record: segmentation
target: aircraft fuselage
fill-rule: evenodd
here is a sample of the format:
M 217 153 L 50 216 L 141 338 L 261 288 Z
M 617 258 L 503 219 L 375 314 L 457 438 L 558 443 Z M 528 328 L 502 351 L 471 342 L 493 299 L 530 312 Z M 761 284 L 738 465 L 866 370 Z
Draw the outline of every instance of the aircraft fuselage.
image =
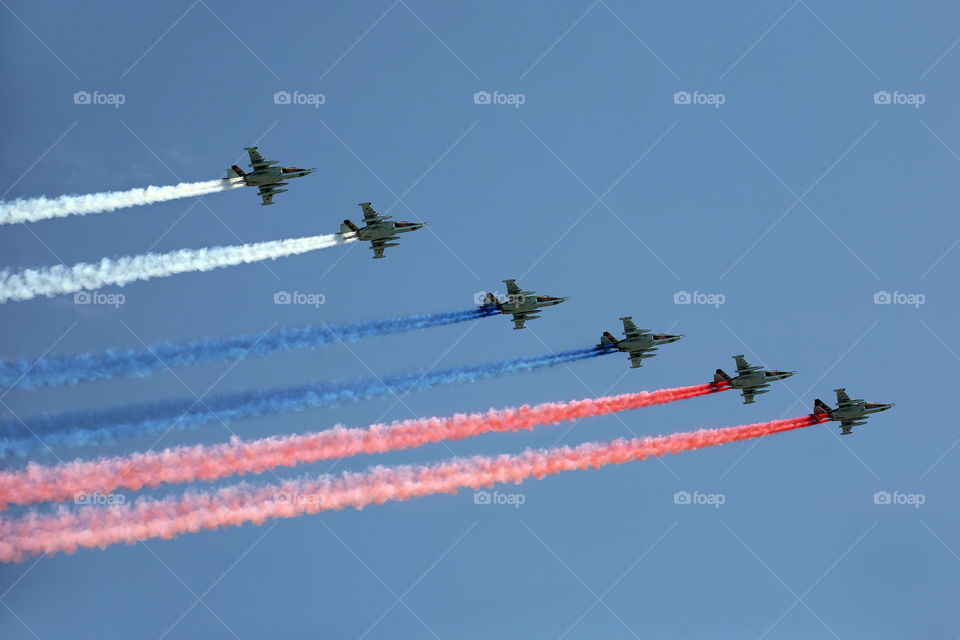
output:
M 751 388 L 765 385 L 771 382 L 781 380 L 791 376 L 796 372 L 772 371 L 760 371 L 756 372 L 738 375 L 730 380 L 730 385 L 732 388 L 739 389 Z
M 365 226 L 355 231 L 359 240 L 364 241 L 371 241 L 381 239 L 389 238 L 399 233 L 414 231 L 422 228 L 425 223 L 418 223 L 402 221 L 396 222 L 384 222 Z

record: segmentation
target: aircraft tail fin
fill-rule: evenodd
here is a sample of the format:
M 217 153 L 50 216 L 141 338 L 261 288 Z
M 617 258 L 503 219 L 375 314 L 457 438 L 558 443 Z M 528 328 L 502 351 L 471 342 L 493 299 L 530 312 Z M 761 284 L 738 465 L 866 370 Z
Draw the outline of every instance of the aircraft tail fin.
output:
M 495 306 L 499 304 L 494 294 L 488 292 L 485 296 L 483 302 L 483 306 Z
M 830 415 L 832 411 L 823 401 L 819 399 L 815 399 L 813 415 L 817 416 L 826 415 Z
M 237 165 L 232 165 L 227 172 L 227 178 L 234 178 L 243 177 L 247 174 Z
M 340 225 L 341 233 L 355 233 L 360 229 L 356 225 L 349 220 L 344 220 L 342 224 Z
M 609 332 L 605 331 L 602 335 L 601 339 L 600 346 L 613 346 L 617 345 L 619 341 Z
M 723 382 L 730 382 L 732 378 L 721 369 L 717 369 L 714 376 L 714 382 L 718 383 Z

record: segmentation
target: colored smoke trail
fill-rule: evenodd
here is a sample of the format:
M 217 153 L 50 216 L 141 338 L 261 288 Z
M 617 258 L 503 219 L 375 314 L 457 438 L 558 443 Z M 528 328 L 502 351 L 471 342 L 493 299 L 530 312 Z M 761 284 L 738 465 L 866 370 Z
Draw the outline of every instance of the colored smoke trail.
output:
M 260 334 L 205 338 L 182 343 L 165 342 L 142 349 L 115 350 L 100 354 L 85 354 L 48 357 L 35 362 L 28 360 L 0 362 L 0 387 L 16 386 L 25 389 L 75 384 L 81 382 L 110 379 L 125 376 L 146 376 L 159 370 L 260 356 L 297 349 L 309 349 L 340 341 L 349 342 L 362 339 L 459 323 L 492 315 L 499 312 L 479 308 L 468 310 L 417 315 L 356 322 L 339 325 L 315 325 L 283 329 Z
M 594 357 L 612 352 L 609 348 L 589 347 L 544 355 L 519 357 L 484 363 L 428 371 L 418 370 L 381 378 L 370 378 L 344 382 L 318 383 L 289 387 L 230 393 L 204 398 L 203 402 L 189 398 L 126 406 L 106 411 L 53 414 L 25 419 L 26 427 L 18 421 L 0 422 L 0 456 L 12 452 L 22 454 L 45 445 L 85 446 L 113 441 L 121 437 L 133 437 L 159 433 L 169 430 L 191 428 L 202 424 L 292 412 L 347 402 L 355 402 L 407 392 L 476 381 L 516 372 L 530 371 Z
M 203 271 L 301 254 L 355 241 L 356 237 L 337 234 L 324 235 L 230 246 L 179 250 L 164 254 L 147 254 L 103 259 L 98 263 L 79 263 L 71 267 L 60 265 L 16 271 L 0 270 L 0 302 L 28 300 L 37 296 L 50 297 L 87 290 L 96 290 L 106 286 L 122 286 L 131 282 L 169 276 L 181 273 Z
M 0 224 L 11 224 L 31 222 L 47 219 L 112 211 L 120 208 L 144 205 L 188 197 L 200 196 L 245 186 L 241 179 L 220 179 L 189 183 L 181 183 L 174 186 L 152 186 L 121 191 L 79 195 L 65 195 L 55 198 L 39 197 L 6 202 L 0 201 Z
M 65 463 L 47 467 L 31 463 L 25 470 L 0 472 L 0 510 L 11 504 L 30 504 L 46 501 L 60 501 L 83 494 L 106 494 L 118 489 L 138 490 L 162 484 L 217 480 L 235 474 L 258 473 L 281 466 L 291 467 L 316 461 L 411 448 L 443 440 L 456 440 L 493 432 L 510 432 L 676 401 L 714 393 L 730 387 L 713 383 L 565 402 L 554 402 L 468 414 L 407 420 L 361 428 L 336 427 L 320 432 L 243 442 L 236 438 L 227 444 L 177 447 L 160 452 L 137 453 L 129 456 Z
M 262 486 L 239 485 L 212 492 L 189 492 L 179 498 L 145 499 L 133 504 L 65 510 L 50 516 L 33 512 L 14 520 L 0 520 L 0 562 L 20 561 L 32 555 L 65 552 L 156 538 L 168 539 L 186 533 L 251 523 L 258 525 L 271 518 L 288 518 L 351 507 L 359 509 L 371 505 L 444 493 L 455 494 L 459 489 L 489 487 L 496 483 L 519 482 L 572 470 L 581 470 L 704 448 L 778 433 L 824 422 L 826 418 L 813 415 L 748 425 L 677 433 L 671 435 L 586 444 L 491 457 L 457 458 L 429 465 L 374 468 L 365 473 L 348 473 Z

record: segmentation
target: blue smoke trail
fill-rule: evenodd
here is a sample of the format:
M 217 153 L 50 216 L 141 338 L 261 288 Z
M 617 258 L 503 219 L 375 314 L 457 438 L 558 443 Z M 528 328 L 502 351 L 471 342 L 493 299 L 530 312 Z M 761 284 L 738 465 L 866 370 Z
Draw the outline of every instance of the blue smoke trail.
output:
M 362 339 L 459 323 L 500 313 L 494 308 L 477 308 L 468 310 L 388 318 L 330 326 L 320 325 L 283 329 L 263 334 L 252 334 L 219 338 L 205 338 L 182 343 L 165 342 L 143 349 L 113 350 L 100 354 L 86 354 L 49 357 L 34 363 L 26 359 L 0 362 L 0 388 L 15 386 L 24 389 L 57 386 L 127 376 L 143 377 L 164 369 L 260 356 L 297 349 L 309 349 L 341 341 L 350 342 Z
M 228 393 L 204 399 L 202 403 L 189 399 L 166 400 L 147 404 L 125 406 L 105 411 L 51 414 L 25 420 L 26 427 L 20 421 L 0 423 L 0 457 L 12 453 L 24 455 L 30 450 L 48 446 L 85 446 L 114 441 L 122 437 L 137 437 L 172 430 L 182 430 L 208 423 L 270 415 L 350 402 L 357 402 L 385 396 L 486 379 L 509 373 L 529 371 L 594 357 L 615 351 L 611 348 L 596 346 L 537 356 L 527 356 L 431 371 L 418 370 L 377 379 L 315 383 L 292 387 Z

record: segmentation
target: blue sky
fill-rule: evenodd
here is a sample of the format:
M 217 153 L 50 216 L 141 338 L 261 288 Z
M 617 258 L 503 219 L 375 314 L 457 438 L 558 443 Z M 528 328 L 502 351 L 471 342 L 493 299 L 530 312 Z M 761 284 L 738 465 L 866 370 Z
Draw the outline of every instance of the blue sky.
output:
M 8 2 L 2 8 L 2 199 L 123 189 L 220 177 L 254 143 L 269 159 L 318 169 L 263 209 L 252 190 L 0 229 L 4 265 L 30 266 L 333 232 L 367 200 L 382 213 L 431 223 L 376 262 L 363 245 L 127 286 L 121 308 L 73 304 L 72 296 L 3 305 L 0 351 L 6 357 L 89 351 L 309 324 L 468 308 L 475 294 L 516 276 L 523 287 L 572 298 L 520 332 L 500 318 L 351 345 L 61 389 L 8 391 L 0 410 L 25 418 L 41 413 L 456 364 L 589 345 L 629 314 L 643 327 L 686 334 L 637 371 L 618 355 L 541 372 L 348 406 L 235 423 L 230 428 L 248 437 L 699 383 L 740 352 L 756 363 L 800 372 L 747 407 L 728 394 L 577 423 L 281 472 L 292 475 L 410 462 L 752 422 L 807 413 L 816 396 L 833 403 L 833 388 L 898 406 L 840 441 L 834 424 L 655 461 L 567 474 L 496 490 L 525 496 L 521 508 L 474 504 L 472 491 L 56 557 L 0 567 L 0 629 L 4 638 L 104 637 L 646 637 L 956 637 L 960 632 L 957 438 L 949 404 L 960 369 L 955 331 L 960 149 L 957 8 L 949 4 L 781 2 L 734 6 L 599 2 L 446 4 L 405 2 L 329 3 L 99 3 L 95 6 Z M 152 442 L 129 441 L 103 449 L 55 451 L 62 458 L 141 451 Z M 322 307 L 272 304 L 277 290 L 324 294 Z M 673 504 L 677 490 L 725 496 L 722 507 Z M 212 426 L 161 443 L 222 442 L 229 432 Z M 74 104 L 77 91 L 124 95 L 122 106 Z M 477 91 L 523 94 L 523 105 L 474 104 Z M 874 504 L 877 491 L 923 496 L 922 507 Z M 277 91 L 324 96 L 322 106 L 274 103 Z M 674 304 L 677 292 L 723 295 L 723 305 Z M 877 292 L 923 295 L 923 305 L 874 304 Z M 675 103 L 682 90 L 697 99 L 722 105 Z

